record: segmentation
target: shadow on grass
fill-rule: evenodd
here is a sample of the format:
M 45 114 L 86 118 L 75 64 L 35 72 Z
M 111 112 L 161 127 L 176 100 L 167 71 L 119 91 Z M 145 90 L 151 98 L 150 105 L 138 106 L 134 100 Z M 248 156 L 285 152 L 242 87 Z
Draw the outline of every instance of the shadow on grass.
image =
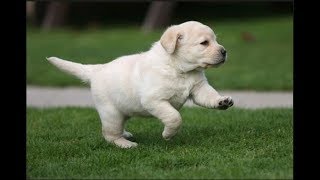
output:
M 197 147 L 206 146 L 220 146 L 223 144 L 227 145 L 231 143 L 235 143 L 240 139 L 236 137 L 246 136 L 245 135 L 244 131 L 241 135 L 241 132 L 236 132 L 236 135 L 227 132 L 229 127 L 224 127 L 227 129 L 212 127 L 187 127 L 183 127 L 172 139 L 167 141 L 162 138 L 162 131 L 163 127 L 156 128 L 151 131 L 141 131 L 137 132 L 131 131 L 135 137 L 128 139 L 131 141 L 138 143 L 138 149 L 142 148 L 151 149 L 155 148 L 156 149 L 174 149 L 178 147 L 181 148 Z M 98 149 L 102 150 L 102 149 L 106 150 L 110 148 L 118 148 L 113 145 L 109 143 L 104 140 L 102 134 L 98 141 L 91 145 L 91 149 L 94 150 Z

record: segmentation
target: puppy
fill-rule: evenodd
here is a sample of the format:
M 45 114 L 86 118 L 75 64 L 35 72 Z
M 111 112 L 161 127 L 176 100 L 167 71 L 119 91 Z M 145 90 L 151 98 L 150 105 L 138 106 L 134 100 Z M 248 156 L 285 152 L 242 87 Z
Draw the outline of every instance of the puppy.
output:
M 223 110 L 232 106 L 233 102 L 232 98 L 228 96 L 221 96 L 214 88 L 209 85 L 205 76 L 204 69 L 211 67 L 218 67 L 226 61 L 227 56 L 225 48 L 216 41 L 216 37 L 212 29 L 207 26 L 195 21 L 189 21 L 178 25 L 174 25 L 166 29 L 159 41 L 155 42 L 149 51 L 138 54 L 123 56 L 105 64 L 86 65 L 72 62 L 53 57 L 47 58 L 48 61 L 67 73 L 71 74 L 90 84 L 93 100 L 100 117 L 102 125 L 102 134 L 107 141 L 113 143 L 122 148 L 127 148 L 136 147 L 137 143 L 127 140 L 133 135 L 124 129 L 126 121 L 133 116 L 153 116 L 159 119 L 164 125 L 164 129 L 162 135 L 165 140 L 171 139 L 178 131 L 182 122 L 181 116 L 178 112 L 188 98 L 192 99 L 195 104 L 208 108 L 222 109 Z

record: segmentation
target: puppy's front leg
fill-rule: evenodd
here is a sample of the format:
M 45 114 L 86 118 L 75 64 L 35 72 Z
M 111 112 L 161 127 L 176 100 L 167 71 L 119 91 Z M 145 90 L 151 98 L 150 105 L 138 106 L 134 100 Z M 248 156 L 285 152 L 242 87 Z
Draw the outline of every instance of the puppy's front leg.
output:
M 214 88 L 209 85 L 207 81 L 205 81 L 205 80 L 201 82 L 194 87 L 191 92 L 191 96 L 195 104 L 208 108 L 214 108 L 224 110 L 232 106 L 234 102 L 233 101 L 231 97 L 227 96 L 221 96 Z
M 161 120 L 165 127 L 164 128 L 162 135 L 165 140 L 170 140 L 178 131 L 182 122 L 182 119 L 179 112 L 175 109 L 173 108 L 169 102 L 163 100 L 159 100 L 155 101 L 156 100 L 152 100 L 150 101 L 146 100 L 141 104 L 147 109 L 150 114 Z

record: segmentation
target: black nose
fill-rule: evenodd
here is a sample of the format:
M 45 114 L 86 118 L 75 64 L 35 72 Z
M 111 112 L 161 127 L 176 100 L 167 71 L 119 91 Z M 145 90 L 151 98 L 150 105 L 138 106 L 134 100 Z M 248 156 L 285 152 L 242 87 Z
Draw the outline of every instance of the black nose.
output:
M 225 57 L 227 52 L 226 51 L 224 48 L 220 50 L 222 55 Z

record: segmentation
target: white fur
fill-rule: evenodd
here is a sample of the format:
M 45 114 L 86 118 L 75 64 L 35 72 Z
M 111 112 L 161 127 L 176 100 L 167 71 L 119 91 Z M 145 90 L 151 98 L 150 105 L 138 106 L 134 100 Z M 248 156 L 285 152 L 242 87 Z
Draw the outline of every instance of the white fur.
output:
M 124 130 L 124 124 L 131 116 L 153 116 L 161 120 L 164 125 L 164 130 L 162 136 L 167 140 L 171 139 L 178 131 L 182 121 L 179 110 L 189 97 L 198 105 L 209 108 L 226 109 L 233 105 L 233 100 L 227 96 L 220 96 L 218 92 L 208 84 L 203 70 L 208 67 L 217 67 L 222 64 L 224 59 L 220 52 L 223 47 L 217 43 L 214 32 L 207 26 L 195 21 L 190 21 L 182 24 L 169 27 L 162 36 L 160 41 L 154 43 L 152 47 L 149 51 L 143 53 L 120 57 L 106 64 L 88 65 L 84 65 L 67 61 L 54 57 L 46 58 L 53 64 L 64 71 L 74 75 L 90 84 L 92 96 L 97 110 L 101 119 L 103 136 L 108 141 L 114 143 L 118 146 L 124 148 L 137 147 L 137 143 L 126 140 L 133 135 Z M 207 45 L 199 44 L 205 40 L 209 41 Z

